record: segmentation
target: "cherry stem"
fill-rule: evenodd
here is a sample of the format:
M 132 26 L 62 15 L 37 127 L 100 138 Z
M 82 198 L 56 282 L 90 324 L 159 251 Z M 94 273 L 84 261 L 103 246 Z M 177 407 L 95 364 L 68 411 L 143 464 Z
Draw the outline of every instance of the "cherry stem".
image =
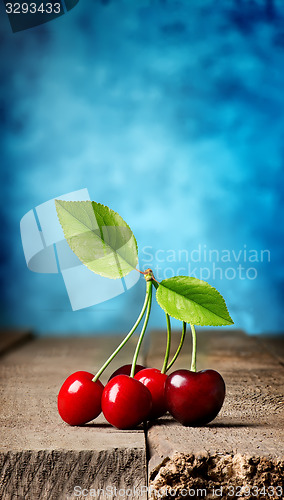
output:
M 165 356 L 163 366 L 161 370 L 161 373 L 164 374 L 166 373 L 169 356 L 170 352 L 171 342 L 171 327 L 170 318 L 168 314 L 166 312 L 167 330 L 167 343 Z
M 184 341 L 186 332 L 186 322 L 183 322 L 182 331 L 180 342 L 180 343 L 178 347 L 176 352 L 171 361 L 168 365 L 166 369 L 166 373 L 169 370 L 176 360 L 183 346 Z
M 152 293 L 152 281 L 150 280 L 151 281 L 146 281 L 147 285 L 146 293 L 147 299 L 147 310 L 143 326 L 138 340 L 133 358 L 131 370 L 130 375 L 130 377 L 134 377 L 137 360 L 141 346 L 144 336 L 147 327 L 151 309 Z
M 152 280 L 154 281 L 152 281 L 155 288 L 158 289 L 159 285 L 159 283 L 155 278 L 153 275 Z
M 191 367 L 191 371 L 196 372 L 196 346 L 197 348 L 196 341 L 196 335 L 195 328 L 193 324 L 190 324 L 192 335 L 192 356 Z
M 107 367 L 109 364 L 127 342 L 136 330 L 142 319 L 146 310 L 148 304 L 149 298 L 149 286 L 147 281 L 146 284 L 146 293 L 144 303 L 136 322 L 128 334 L 119 345 L 99 370 L 91 381 L 96 382 Z
M 139 273 L 143 275 L 147 274 L 147 271 L 144 271 L 144 272 L 136 268 L 134 269 L 139 272 Z

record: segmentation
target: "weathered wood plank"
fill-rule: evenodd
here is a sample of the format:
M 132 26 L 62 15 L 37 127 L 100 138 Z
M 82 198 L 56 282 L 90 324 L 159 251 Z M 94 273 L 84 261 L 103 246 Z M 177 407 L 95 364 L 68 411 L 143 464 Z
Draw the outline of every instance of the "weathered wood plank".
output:
M 145 439 L 142 425 L 138 430 L 128 431 L 119 431 L 109 425 L 102 415 L 94 421 L 82 427 L 70 427 L 61 420 L 58 414 L 56 404 L 58 390 L 65 379 L 72 372 L 83 369 L 94 373 L 119 343 L 122 338 L 114 337 L 75 339 L 37 339 L 3 357 L 0 372 L 2 381 L 1 388 L 1 416 L 0 459 L 2 466 L 0 493 L 1 499 L 21 498 L 32 500 L 36 498 L 47 499 L 77 498 L 74 492 L 75 485 L 88 490 L 100 488 L 104 491 L 108 488 L 140 488 L 146 485 Z M 135 346 L 135 339 L 131 339 L 102 378 L 103 383 L 117 367 L 131 360 Z M 117 498 L 115 491 L 107 498 Z M 94 498 L 91 493 L 83 498 Z M 102 493 L 96 498 L 105 498 Z M 140 498 L 146 498 L 144 493 Z
M 97 450 L 72 451 L 60 450 L 49 451 L 45 450 L 35 451 L 23 450 L 16 452 L 0 453 L 0 466 L 2 470 L 3 481 L 1 488 L 1 498 L 6 500 L 23 499 L 57 500 L 78 498 L 81 492 L 81 498 L 121 498 L 132 497 L 132 491 L 142 491 L 141 498 L 147 498 L 143 494 L 145 487 L 145 464 L 141 457 L 141 450 L 133 448 L 113 448 L 111 449 L 97 451 Z
M 193 494 L 199 488 L 207 488 L 207 498 L 218 498 L 211 493 L 215 487 L 223 487 L 223 498 L 228 497 L 230 484 L 235 490 L 235 495 L 229 497 L 237 498 L 236 487 L 246 485 L 258 487 L 262 485 L 273 486 L 275 495 L 270 498 L 277 498 L 275 487 L 283 486 L 284 456 L 284 426 L 283 403 L 284 369 L 277 358 L 271 355 L 258 340 L 239 331 L 224 330 L 215 331 L 198 330 L 198 369 L 211 368 L 218 370 L 224 377 L 227 388 L 225 403 L 219 415 L 214 421 L 203 427 L 188 428 L 180 425 L 169 416 L 159 420 L 148 428 L 149 467 L 150 485 L 153 489 L 152 498 L 159 492 L 162 498 L 167 498 L 165 491 L 170 487 L 176 488 L 177 492 L 175 498 L 199 498 Z M 161 367 L 165 341 L 160 332 L 152 336 L 146 365 Z M 188 337 L 181 356 L 172 369 L 189 367 L 191 344 L 190 337 Z M 177 347 L 179 337 L 174 331 L 173 348 Z M 191 490 L 187 497 L 181 495 L 181 491 Z M 238 498 L 248 498 L 242 495 Z
M 256 337 L 262 346 L 263 347 L 275 357 L 280 363 L 284 365 L 284 334 L 280 335 L 274 335 L 270 336 L 264 335 L 258 336 Z
M 89 492 L 84 498 L 106 498 L 107 490 L 110 498 L 120 498 L 128 487 L 127 498 L 146 498 L 146 470 L 144 434 L 142 429 L 129 432 L 117 430 L 108 425 L 103 416 L 83 427 L 70 427 L 60 420 L 56 407 L 56 396 L 63 381 L 71 372 L 82 369 L 94 372 L 119 343 L 118 337 L 104 337 L 97 339 L 38 339 L 4 356 L 0 372 L 2 380 L 2 400 L 0 462 L 2 467 L 1 498 L 51 499 L 76 498 L 74 486 Z M 223 409 L 215 421 L 202 428 L 184 428 L 168 416 L 149 427 L 147 439 L 149 458 L 150 485 L 155 489 L 150 498 L 159 491 L 161 498 L 168 498 L 163 490 L 171 486 L 177 489 L 176 498 L 187 498 L 181 493 L 182 489 L 207 487 L 209 499 L 214 488 L 223 486 L 223 498 L 229 494 L 228 485 L 273 486 L 279 485 L 283 472 L 283 400 L 282 395 L 284 370 L 277 357 L 270 354 L 256 338 L 249 338 L 242 332 L 222 329 L 198 332 L 199 347 L 198 368 L 214 368 L 221 372 L 227 384 L 227 396 Z M 162 366 L 166 337 L 157 333 L 148 337 L 148 360 L 138 360 L 152 366 Z M 103 383 L 119 365 L 131 362 L 136 341 L 134 337 L 114 361 L 103 378 Z M 181 355 L 173 369 L 189 366 L 191 343 L 189 334 Z M 178 346 L 179 335 L 174 332 L 172 351 Z M 194 498 L 191 491 L 188 498 Z
M 33 339 L 33 335 L 32 331 L 28 329 L 24 330 L 6 329 L 0 329 L 0 356 L 12 349 L 19 346 L 28 341 Z
M 197 329 L 197 344 L 198 352 L 197 359 L 198 369 L 211 368 L 218 369 L 221 363 L 222 369 L 239 370 L 243 368 L 247 370 L 258 368 L 266 368 L 270 369 L 272 365 L 279 366 L 279 360 L 275 358 L 273 361 L 271 354 L 268 350 L 267 346 L 260 342 L 258 337 L 248 336 L 241 330 L 225 329 Z M 162 332 L 158 330 L 152 332 L 150 338 L 145 362 L 150 366 L 161 367 L 166 346 L 166 332 Z M 180 356 L 169 372 L 170 373 L 176 369 L 190 367 L 191 345 L 191 335 L 189 326 Z M 174 353 L 179 343 L 181 332 L 174 331 L 172 337 L 172 342 L 171 353 Z

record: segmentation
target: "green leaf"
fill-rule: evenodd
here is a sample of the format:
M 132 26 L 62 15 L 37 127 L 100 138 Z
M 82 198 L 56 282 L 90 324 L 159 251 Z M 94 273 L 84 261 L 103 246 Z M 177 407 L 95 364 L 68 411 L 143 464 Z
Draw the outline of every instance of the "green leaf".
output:
M 136 240 L 130 228 L 118 213 L 99 203 L 88 201 L 75 202 L 69 201 L 55 200 L 57 214 L 66 239 L 70 247 L 75 254 L 91 271 L 102 276 L 114 279 L 124 277 L 138 265 L 138 250 Z
M 202 326 L 216 326 L 229 325 L 233 324 L 224 300 L 220 293 L 206 282 L 192 277 L 182 276 L 177 276 L 162 281 L 159 285 L 156 295 L 157 301 L 163 310 L 171 316 L 179 320 Z

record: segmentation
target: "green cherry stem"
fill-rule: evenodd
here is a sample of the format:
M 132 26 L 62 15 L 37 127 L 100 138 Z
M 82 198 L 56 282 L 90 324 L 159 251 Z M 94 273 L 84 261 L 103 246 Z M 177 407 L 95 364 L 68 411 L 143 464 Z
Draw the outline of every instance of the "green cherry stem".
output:
M 165 356 L 163 366 L 161 370 L 161 373 L 164 374 L 166 373 L 169 356 L 170 352 L 171 342 L 171 327 L 170 318 L 168 314 L 166 312 L 167 331 L 167 343 Z
M 138 340 L 133 358 L 131 370 L 130 375 L 130 377 L 134 377 L 137 360 L 141 346 L 144 336 L 147 327 L 151 309 L 152 295 L 152 281 L 150 280 L 151 281 L 146 281 L 147 285 L 147 289 L 146 293 L 147 299 L 147 310 L 146 314 L 140 335 Z
M 192 335 L 192 356 L 191 367 L 191 371 L 196 372 L 196 335 L 195 328 L 193 324 L 190 324 Z
M 136 330 L 142 319 L 146 310 L 148 304 L 149 298 L 149 282 L 146 282 L 146 293 L 144 303 L 136 322 L 130 331 L 120 344 L 103 365 L 96 374 L 92 380 L 94 382 L 96 382 L 107 367 L 109 364 L 127 342 Z
M 167 365 L 166 372 L 169 370 L 176 360 L 183 346 L 184 341 L 186 332 L 186 322 L 183 322 L 182 331 L 180 342 L 180 343 L 175 354 L 172 359 L 170 363 Z

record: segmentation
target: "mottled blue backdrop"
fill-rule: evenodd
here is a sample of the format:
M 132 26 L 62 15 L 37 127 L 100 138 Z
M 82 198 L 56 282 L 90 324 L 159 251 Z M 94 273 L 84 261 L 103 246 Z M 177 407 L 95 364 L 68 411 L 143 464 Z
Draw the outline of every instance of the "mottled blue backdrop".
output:
M 132 325 L 140 308 L 144 292 L 143 277 L 134 288 L 116 298 L 95 306 L 72 312 L 61 274 L 34 274 L 26 267 L 18 224 L 26 212 L 52 198 L 86 187 L 93 199 L 114 209 L 129 223 L 138 241 L 141 268 L 151 265 L 160 279 L 178 272 L 204 278 L 223 293 L 236 326 L 250 333 L 282 331 L 283 267 L 283 188 L 284 140 L 284 6 L 282 1 L 201 1 L 147 0 L 82 1 L 67 14 L 47 24 L 17 33 L 12 32 L 2 3 L 1 10 L 1 233 L 2 324 L 14 326 L 30 326 L 40 333 L 126 331 Z M 150 326 L 164 326 L 163 313 L 155 306 Z

